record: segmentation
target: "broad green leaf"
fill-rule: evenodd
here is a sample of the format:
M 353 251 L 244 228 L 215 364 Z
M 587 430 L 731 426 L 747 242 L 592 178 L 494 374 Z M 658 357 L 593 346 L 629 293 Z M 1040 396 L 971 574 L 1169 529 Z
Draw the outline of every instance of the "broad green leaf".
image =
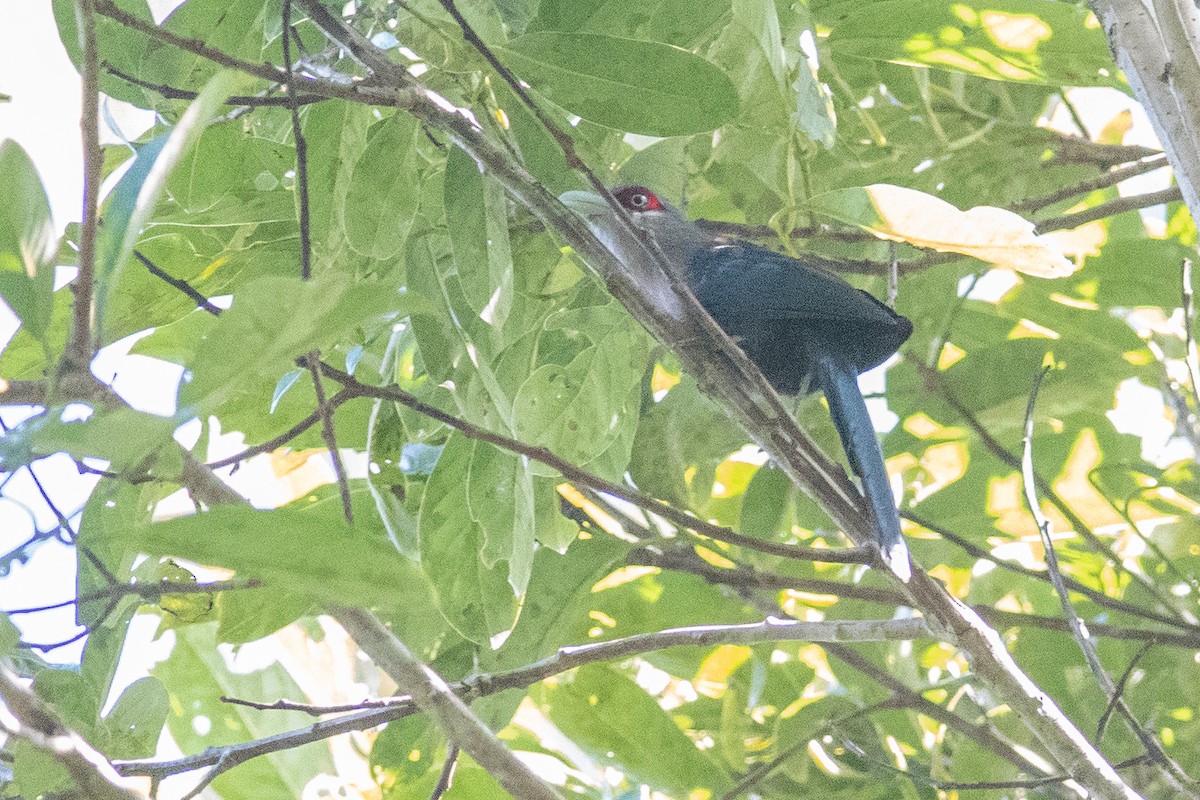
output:
M 456 147 L 447 158 L 444 192 L 447 223 L 459 281 L 466 297 L 481 319 L 498 330 L 503 327 L 513 303 L 513 268 L 507 222 L 508 200 L 500 186 L 493 181 L 486 180 L 474 160 Z
M 592 464 L 636 422 L 638 395 L 631 391 L 640 384 L 646 365 L 647 339 L 640 329 L 629 326 L 623 311 L 613 304 L 567 310 L 552 316 L 545 326 L 572 338 L 583 332 L 594 344 L 583 349 L 566 364 L 548 363 L 538 368 L 524 380 L 514 402 L 517 436 L 521 441 L 544 446 L 566 460 L 579 465 Z M 604 473 L 615 480 L 623 470 L 624 465 L 613 465 Z M 546 467 L 534 464 L 535 473 L 546 477 L 554 472 Z
M 127 468 L 145 466 L 147 457 L 171 441 L 171 433 L 177 425 L 173 420 L 136 411 L 128 407 L 105 408 L 99 406 L 87 420 L 63 421 L 63 409 L 57 408 L 31 418 L 10 430 L 0 440 L 0 461 L 7 471 L 57 452 L 66 452 L 76 459 L 99 458 L 109 462 L 112 470 L 118 472 Z
M 141 147 L 133 164 L 114 188 L 104 207 L 104 224 L 97 236 L 96 250 L 97 306 L 96 318 L 102 327 L 105 319 L 105 311 L 119 281 L 119 272 L 129 256 L 137 239 L 151 218 L 160 195 L 173 168 L 198 139 L 226 97 L 234 93 L 246 83 L 246 77 L 233 71 L 220 72 L 208 82 L 168 134 L 157 137 Z
M 581 3 L 574 0 L 542 0 L 537 9 L 537 14 L 527 31 L 550 30 L 564 32 L 584 32 L 666 43 L 690 50 L 700 39 L 719 25 L 730 12 L 730 0 L 603 0 L 591 3 Z
M 166 723 L 173 739 L 184 752 L 200 752 L 209 747 L 235 744 L 311 725 L 312 720 L 301 712 L 278 710 L 267 714 L 220 700 L 225 696 L 244 698 L 305 698 L 303 691 L 280 663 L 273 661 L 255 670 L 230 669 L 214 638 L 215 623 L 176 630 L 176 643 L 167 659 L 153 667 L 152 673 L 167 689 L 170 705 Z M 236 770 L 217 776 L 211 787 L 226 800 L 247 800 L 270 797 L 300 797 L 306 785 L 316 774 L 336 772 L 328 747 L 320 746 L 276 751 L 248 761 Z
M 478 555 L 484 566 L 491 569 L 500 561 L 508 562 L 510 584 L 522 595 L 528 583 L 534 555 L 535 521 L 533 480 L 527 459 L 483 442 L 474 442 L 467 477 L 467 499 L 471 517 L 480 526 L 484 544 Z
M 593 759 L 619 769 L 636 782 L 642 782 L 676 797 L 686 797 L 699 789 L 715 796 L 732 787 L 733 783 L 728 773 L 701 751 L 652 696 L 619 671 L 603 665 L 589 665 L 579 669 L 553 686 L 543 685 L 533 693 L 541 710 L 556 726 Z
M 352 184 L 353 169 L 363 152 L 374 116 L 370 107 L 352 103 L 321 103 L 309 107 L 303 118 L 303 128 L 308 147 L 308 176 L 310 220 L 314 259 L 319 262 L 326 258 L 332 266 L 344 267 L 343 257 L 348 251 L 343 224 L 346 198 Z
M 317 503 L 304 501 L 267 512 L 246 506 L 219 506 L 205 512 L 142 526 L 122 532 L 117 542 L 128 552 L 182 558 L 235 571 L 239 578 L 260 580 L 266 587 L 314 598 L 326 603 L 352 604 L 390 609 L 422 608 L 428 595 L 422 575 L 380 536 L 347 526 L 342 518 L 341 504 L 334 495 Z M 370 501 L 365 492 L 354 491 L 356 518 L 370 519 Z
M 142 677 L 125 689 L 110 712 L 101 719 L 99 727 L 103 750 L 109 758 L 124 759 L 148 758 L 155 754 L 158 741 L 169 711 L 168 693 L 160 681 L 151 677 Z
M 107 96 L 130 103 L 142 108 L 154 108 L 164 100 L 159 93 L 135 85 L 117 76 L 116 72 L 135 77 L 142 77 L 140 66 L 147 49 L 147 40 L 145 35 L 115 20 L 98 14 L 95 20 L 97 41 L 102 62 L 109 68 L 100 70 L 100 89 Z M 77 0 L 52 0 L 53 13 L 63 48 L 77 70 L 82 73 L 83 45 L 77 18 Z M 146 0 L 116 0 L 115 5 L 121 10 L 145 22 L 153 22 L 153 16 Z M 157 80 L 157 76 L 145 75 L 147 81 Z
M 594 34 L 543 31 L 520 37 L 497 49 L 507 65 L 538 91 L 567 110 L 593 122 L 619 130 L 655 136 L 676 136 L 710 131 L 730 121 L 738 112 L 738 96 L 728 77 L 713 64 L 682 49 L 665 44 Z
M 810 199 L 812 209 L 844 222 L 861 227 L 883 239 L 908 243 L 942 252 L 953 252 L 974 257 L 1000 268 L 1012 269 L 1040 277 L 1060 277 L 1071 274 L 1076 268 L 1049 237 L 1036 235 L 1032 223 L 1012 212 L 991 206 L 982 205 L 963 211 L 932 195 L 903 187 L 885 184 L 874 184 L 869 186 L 843 189 L 825 193 Z
M 370 326 L 400 307 L 403 298 L 387 285 L 348 281 L 329 273 L 307 282 L 297 277 L 266 277 L 247 284 L 235 296 L 233 306 L 213 322 L 199 321 L 209 332 L 187 365 L 193 377 L 181 390 L 181 412 L 196 413 L 213 410 L 258 388 L 263 380 L 269 381 L 259 407 L 266 412 L 271 405 L 271 389 L 283 374 L 295 367 L 295 359 L 315 350 L 327 350 L 360 326 Z M 295 322 L 281 326 L 281 313 Z
M 20 318 L 25 329 L 38 340 L 44 337 L 53 312 L 54 271 L 50 258 L 53 252 L 55 235 L 47 196 L 35 167 L 24 149 L 13 140 L 0 141 L 0 186 L 4 187 L 8 200 L 0 206 L 0 297 Z
M 391 542 L 398 552 L 415 562 L 419 560 L 418 521 L 405 504 L 409 489 L 404 453 L 408 436 L 394 403 L 377 401 L 372 409 L 369 422 L 367 447 L 372 466 L 368 475 L 368 483 L 377 512 Z
M 351 247 L 360 254 L 381 260 L 394 258 L 403 248 L 417 210 L 420 193 L 417 140 L 420 135 L 420 127 L 415 118 L 403 113 L 397 113 L 371 127 L 366 146 L 354 167 L 343 207 L 343 226 Z
M 852 56 L 953 70 L 988 79 L 1070 86 L 1110 86 L 1128 90 L 1109 54 L 1105 34 L 1085 6 L 1036 0 L 972 0 L 932 3 L 927 0 L 885 0 L 876 3 L 850 5 L 850 11 L 834 25 L 829 41 L 835 56 Z
M 510 582 L 510 566 L 506 559 L 487 566 L 481 554 L 487 543 L 485 530 L 471 517 L 468 487 L 474 443 L 459 434 L 451 435 L 426 486 L 419 517 L 419 528 L 421 568 L 434 588 L 439 609 L 453 627 L 465 638 L 486 648 L 497 635 L 509 632 L 517 620 L 520 598 Z M 518 587 L 522 595 L 525 587 Z
M 264 53 L 266 41 L 265 25 L 269 22 L 278 25 L 279 11 L 273 4 L 264 6 L 263 0 L 188 0 L 175 7 L 161 24 L 164 29 L 184 38 L 200 38 L 208 46 L 228 55 L 255 63 L 278 62 L 276 52 Z M 139 77 L 149 78 L 170 86 L 192 87 L 211 78 L 219 67 L 210 60 L 182 48 L 159 46 L 147 48 L 140 65 Z

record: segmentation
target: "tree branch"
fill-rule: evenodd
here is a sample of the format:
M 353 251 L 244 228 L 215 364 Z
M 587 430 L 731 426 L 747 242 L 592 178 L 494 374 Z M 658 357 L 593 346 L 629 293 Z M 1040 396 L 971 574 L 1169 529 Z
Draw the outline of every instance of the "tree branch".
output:
M 0 726 L 9 736 L 24 740 L 37 749 L 43 751 L 64 768 L 74 783 L 77 796 L 101 800 L 138 800 L 142 796 L 118 785 L 120 776 L 109 762 L 77 733 L 65 727 L 47 704 L 30 691 L 19 684 L 15 675 L 5 666 L 0 666 L 0 699 L 7 714 L 0 714 Z
M 1172 186 L 1159 191 L 1119 198 L 1075 213 L 1043 220 L 1037 224 L 1036 231 L 1039 235 L 1055 231 L 1072 229 L 1082 225 L 1132 210 L 1137 210 L 1167 203 L 1180 201 L 1183 197 L 1179 186 Z
M 88 371 L 93 355 L 92 339 L 96 264 L 96 241 L 99 223 L 99 201 L 103 156 L 99 141 L 99 63 L 94 0 L 77 0 L 76 7 L 83 47 L 81 129 L 84 166 L 84 189 L 78 270 L 72 289 L 74 296 L 71 333 L 61 367 L 63 371 Z
M 1172 0 L 1130 3 L 1123 0 L 1089 0 L 1107 35 L 1116 62 L 1126 76 L 1135 96 L 1145 109 L 1173 167 L 1183 198 L 1194 218 L 1200 216 L 1200 139 L 1196 134 L 1200 130 L 1199 109 L 1194 98 L 1200 95 L 1200 68 L 1197 64 L 1195 32 L 1184 25 L 1177 11 L 1187 11 Z
M 467 753 L 495 779 L 502 787 L 516 798 L 534 800 L 564 800 L 562 795 L 543 781 L 525 764 L 516 757 L 431 668 L 417 660 L 399 639 L 373 615 L 360 609 L 344 607 L 332 610 L 335 617 L 384 672 L 412 697 L 413 703 L 431 716 L 455 745 Z
M 693 531 L 717 540 L 782 557 L 838 563 L 863 563 L 874 554 L 864 549 L 844 549 L 805 547 L 759 540 L 691 516 L 626 485 L 610 482 L 561 458 L 544 447 L 534 446 L 482 428 L 424 402 L 394 385 L 378 387 L 362 383 L 353 376 L 322 362 L 321 372 L 342 384 L 344 392 L 356 396 L 387 400 L 403 405 L 440 422 L 470 438 L 485 442 L 524 456 L 553 468 L 572 482 L 623 499 L 667 520 L 683 529 Z

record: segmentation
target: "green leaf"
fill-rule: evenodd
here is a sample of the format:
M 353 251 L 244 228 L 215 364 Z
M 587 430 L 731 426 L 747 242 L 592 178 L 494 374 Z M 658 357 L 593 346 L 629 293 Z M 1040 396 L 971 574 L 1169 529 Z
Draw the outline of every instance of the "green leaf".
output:
M 96 251 L 96 276 L 98 285 L 96 319 L 103 325 L 106 309 L 118 283 L 119 271 L 129 257 L 135 243 L 153 214 L 159 197 L 173 168 L 198 139 L 226 98 L 246 84 L 247 78 L 236 71 L 224 71 L 208 82 L 168 134 L 157 137 L 141 147 L 132 165 L 114 188 L 104 207 L 104 225 L 97 234 Z
M 538 368 L 524 380 L 515 399 L 516 437 L 524 442 L 545 446 L 561 457 L 578 465 L 593 464 L 636 423 L 640 384 L 646 366 L 647 340 L 641 329 L 630 326 L 622 308 L 611 303 L 563 311 L 547 320 L 546 327 L 571 338 L 584 333 L 594 344 L 583 349 L 565 365 L 549 363 Z M 624 471 L 624 464 L 611 463 L 604 474 L 615 479 Z M 554 472 L 543 465 L 533 465 L 537 475 L 548 476 Z
M 495 181 L 486 180 L 475 161 L 462 150 L 454 148 L 447 159 L 444 189 L 444 203 L 450 240 L 460 284 L 467 299 L 481 319 L 498 330 L 503 327 L 513 303 L 513 266 L 507 224 L 508 201 L 504 192 Z
M 0 206 L 0 296 L 20 318 L 25 329 L 38 340 L 44 337 L 53 312 L 54 270 L 50 260 L 55 246 L 55 235 L 47 196 L 35 167 L 23 148 L 13 140 L 0 141 L 0 183 L 9 199 Z
M 367 282 L 353 283 L 331 273 L 309 281 L 294 277 L 266 277 L 247 284 L 235 296 L 233 306 L 213 322 L 197 321 L 209 331 L 186 366 L 192 373 L 192 381 L 183 385 L 180 400 L 181 413 L 200 414 L 214 410 L 235 399 L 246 396 L 253 398 L 264 379 L 275 388 L 285 373 L 294 368 L 295 359 L 314 350 L 328 350 L 360 326 L 370 326 L 401 306 L 402 298 L 392 287 Z M 271 388 L 264 387 L 260 408 L 265 411 L 271 406 Z M 283 309 L 295 324 L 280 325 L 280 315 Z
M 508 561 L 510 583 L 519 595 L 523 594 L 528 583 L 534 554 L 535 519 L 532 477 L 527 459 L 483 442 L 474 442 L 467 477 L 467 499 L 471 517 L 481 528 L 484 544 L 478 556 L 485 567 L 492 568 L 500 561 Z
M 592 34 L 544 31 L 525 35 L 496 50 L 511 68 L 539 92 L 572 113 L 596 123 L 619 130 L 655 136 L 677 136 L 710 131 L 730 121 L 738 112 L 738 98 L 731 81 L 717 66 L 687 51 L 666 44 Z
M 408 437 L 395 404 L 379 400 L 373 406 L 368 425 L 368 453 L 373 466 L 368 475 L 368 483 L 377 511 L 392 544 L 398 552 L 415 562 L 419 559 L 418 522 L 404 502 L 408 492 L 408 483 L 404 461 L 405 443 Z
M 848 4 L 849 12 L 834 25 L 829 40 L 835 56 L 851 56 L 952 70 L 994 80 L 1069 86 L 1110 86 L 1129 91 L 1110 55 L 1105 35 L 1084 6 L 1035 0 L 968 0 L 951 3 L 931 3 L 926 0 L 884 0 L 867 4 Z
M 0 437 L 0 461 L 7 471 L 57 452 L 66 452 L 76 459 L 100 458 L 109 462 L 114 472 L 143 465 L 150 454 L 164 447 L 176 425 L 173 420 L 148 414 L 126 407 L 107 408 L 99 407 L 88 420 L 63 421 L 63 409 L 56 409 L 30 418 Z
M 155 754 L 159 738 L 169 711 L 169 700 L 167 691 L 159 680 L 151 677 L 143 677 L 128 686 L 118 699 L 111 711 L 101 720 L 100 729 L 105 739 L 103 749 L 108 757 L 118 759 L 147 758 Z
M 619 769 L 633 779 L 677 797 L 686 797 L 699 788 L 715 796 L 733 786 L 730 776 L 699 749 L 649 694 L 619 671 L 603 665 L 590 665 L 581 668 L 555 685 L 543 685 L 533 693 L 540 708 L 554 725 L 592 758 Z
M 421 608 L 427 596 L 423 576 L 380 536 L 346 526 L 335 491 L 334 496 L 317 503 L 303 501 L 267 512 L 244 506 L 218 506 L 206 512 L 125 530 L 117 541 L 128 552 L 177 557 L 234 570 L 239 578 L 257 579 L 272 588 L 314 598 L 327 603 L 373 606 L 389 609 Z M 354 491 L 356 518 L 369 519 L 371 502 L 364 491 Z
M 590 3 L 582 3 L 575 0 L 542 0 L 537 9 L 537 15 L 526 31 L 551 30 L 565 32 L 585 32 L 667 43 L 690 50 L 704 34 L 712 32 L 730 12 L 730 0 L 600 0 Z
M 403 113 L 398 113 L 372 126 L 366 146 L 355 165 L 346 194 L 343 213 L 343 225 L 350 246 L 360 254 L 378 259 L 392 259 L 401 252 L 416 214 L 420 194 L 417 141 L 421 129 L 415 118 Z
M 510 581 L 510 565 L 502 560 L 487 564 L 481 554 L 487 544 L 487 532 L 471 516 L 468 489 L 474 443 L 455 432 L 450 437 L 426 486 L 419 518 L 421 567 L 434 588 L 439 608 L 450 624 L 465 638 L 486 648 L 494 637 L 513 629 L 519 610 L 519 598 Z

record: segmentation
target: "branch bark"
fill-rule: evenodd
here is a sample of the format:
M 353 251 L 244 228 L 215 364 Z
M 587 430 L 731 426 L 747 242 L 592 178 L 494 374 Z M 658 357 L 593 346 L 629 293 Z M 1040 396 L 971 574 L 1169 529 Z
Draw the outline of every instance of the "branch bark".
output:
M 1200 207 L 1200 108 L 1194 100 L 1200 96 L 1200 68 L 1196 55 L 1200 50 L 1194 4 L 1182 0 L 1091 0 L 1090 4 L 1107 34 L 1115 60 L 1126 76 L 1135 95 L 1144 107 L 1172 165 L 1184 201 L 1195 218 Z

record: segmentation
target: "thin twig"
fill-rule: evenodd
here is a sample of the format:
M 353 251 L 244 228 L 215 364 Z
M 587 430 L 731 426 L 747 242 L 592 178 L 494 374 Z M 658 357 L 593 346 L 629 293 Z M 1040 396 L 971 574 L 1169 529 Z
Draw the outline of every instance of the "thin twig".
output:
M 135 86 L 154 92 L 167 99 L 186 100 L 193 100 L 200 96 L 198 92 L 144 80 L 128 74 L 107 63 L 102 63 L 102 68 L 109 74 Z M 223 101 L 225 105 L 250 108 L 259 107 L 290 107 L 294 101 L 290 95 L 231 95 Z M 307 105 L 325 101 L 330 98 L 322 95 L 304 94 L 295 96 L 294 102 L 298 105 Z
M 218 469 L 239 463 L 259 454 L 271 452 L 281 447 L 323 419 L 324 412 L 321 408 L 317 408 L 307 416 L 299 421 L 286 431 L 275 437 L 258 445 L 252 446 L 237 454 L 206 464 L 209 469 Z M 344 402 L 357 396 L 353 391 L 343 389 L 327 400 L 326 407 L 330 412 L 341 406 Z
M 218 699 L 223 703 L 242 706 L 262 711 L 296 711 L 315 717 L 338 713 L 356 712 L 371 709 L 388 708 L 412 702 L 410 697 L 402 696 L 365 700 L 358 703 L 331 705 L 319 705 L 297 702 L 281 699 L 267 703 L 223 695 Z
M 1194 292 L 1192 276 L 1192 259 L 1184 258 L 1181 271 L 1182 295 L 1182 305 L 1184 316 L 1186 356 L 1185 360 L 1188 370 L 1192 391 L 1193 409 L 1189 415 L 1193 424 L 1200 412 L 1200 360 L 1194 335 Z
M 459 759 L 460 749 L 455 743 L 451 742 L 438 779 L 430 795 L 430 800 L 440 800 L 451 787 Z
M 1033 213 L 1048 206 L 1101 189 L 1114 186 L 1130 178 L 1169 166 L 1166 156 L 1160 155 L 1105 172 L 1099 176 L 1064 187 L 1043 196 L 1020 200 L 1008 206 L 1011 210 L 1022 213 Z
M 1153 639 L 1148 639 L 1133 657 L 1116 683 L 1115 690 L 1097 724 L 1096 740 L 1102 740 L 1109 721 L 1116 706 L 1117 700 L 1123 696 L 1129 681 L 1138 663 L 1158 642 Z
M 168 582 L 127 584 L 123 583 L 106 588 L 84 593 L 70 600 L 39 606 L 6 610 L 2 612 L 10 616 L 37 613 L 103 599 L 120 598 L 128 596 L 137 596 L 148 602 L 160 601 L 163 596 L 190 594 L 207 594 L 228 591 L 259 588 L 262 584 L 256 579 L 234 579 L 207 583 L 176 583 Z
M 197 307 L 214 316 L 220 316 L 222 309 L 214 305 L 210 300 L 184 280 L 175 278 L 163 270 L 141 252 L 135 249 L 133 254 L 151 274 L 167 283 L 186 295 L 196 303 Z
M 324 388 L 321 373 L 321 364 L 318 351 L 314 351 L 299 362 L 310 371 L 316 396 L 317 408 L 322 420 L 322 436 L 331 458 L 337 481 L 345 518 L 348 524 L 353 524 L 353 515 L 348 476 L 338 448 L 334 426 L 334 409 L 328 401 Z
M 1035 474 L 1034 479 L 1038 493 L 1052 504 L 1072 528 L 1092 549 L 1108 558 L 1114 566 L 1137 582 L 1166 609 L 1183 620 L 1191 621 L 1190 617 L 1175 607 L 1150 579 L 1141 572 L 1126 569 L 1121 558 L 1113 551 L 1111 546 L 1097 535 L 1040 474 Z M 910 363 L 924 378 L 926 386 L 939 395 L 964 421 L 979 438 L 988 451 L 1004 464 L 1015 470 L 1021 470 L 1021 459 L 1012 453 L 989 432 L 972 410 L 967 407 L 947 384 L 942 373 L 913 359 Z
M 1034 477 L 1032 440 L 1034 423 L 1034 411 L 1039 388 L 1046 375 L 1053 369 L 1053 364 L 1048 364 L 1039 371 L 1031 389 L 1025 416 L 1022 463 L 1022 477 L 1025 499 L 1035 519 L 1043 544 L 1048 572 L 1073 636 L 1102 691 L 1126 722 L 1129 729 L 1138 739 L 1159 769 L 1158 773 L 1177 794 L 1185 794 L 1183 784 L 1191 782 L 1183 770 L 1163 750 L 1156 737 L 1145 729 L 1129 708 L 1100 660 L 1091 635 L 1085 623 L 1078 617 L 1062 578 L 1052 537 L 1051 522 L 1041 510 Z
M 1021 469 L 1024 497 L 1035 520 L 1044 548 L 1047 571 L 1071 630 L 1090 668 L 1107 696 L 1112 697 L 1113 683 L 1100 661 L 1090 634 L 1075 610 L 1063 578 L 1053 541 L 1051 523 L 1041 509 L 1037 491 L 1034 469 L 1033 449 L 1034 411 L 1041 383 L 1055 366 L 1047 363 L 1036 375 L 1029 395 L 1025 417 Z
M 223 67 L 234 69 L 277 83 L 283 83 L 286 79 L 285 71 L 273 64 L 248 62 L 231 56 L 218 49 L 211 47 L 201 40 L 180 36 L 151 22 L 137 17 L 123 10 L 112 0 L 86 0 L 93 3 L 97 13 L 120 23 L 125 27 L 139 32 L 154 39 L 196 54 Z
M 1038 581 L 1049 582 L 1047 573 L 998 558 L 988 550 L 953 532 L 911 511 L 901 511 L 901 516 L 953 543 L 974 558 L 988 561 L 1000 568 Z M 1065 574 L 1063 579 L 1069 589 L 1085 596 L 1098 605 L 1185 631 L 1192 636 L 1200 636 L 1200 626 L 1192 625 L 1180 619 L 1164 615 L 1109 596 L 1102 591 L 1093 588 Z
M 1085 224 L 1126 212 L 1182 200 L 1182 194 L 1178 186 L 1172 186 L 1159 191 L 1119 198 L 1078 212 L 1041 221 L 1036 225 L 1036 233 L 1043 234 L 1054 231 L 1072 229 Z
M 300 121 L 298 96 L 291 52 L 291 41 L 294 34 L 292 27 L 292 0 L 283 0 L 282 13 L 282 48 L 286 78 L 285 82 L 296 156 L 296 185 L 298 193 L 300 242 L 301 246 L 301 280 L 308 280 L 311 275 L 311 246 L 309 216 L 308 174 L 307 165 L 307 144 Z

